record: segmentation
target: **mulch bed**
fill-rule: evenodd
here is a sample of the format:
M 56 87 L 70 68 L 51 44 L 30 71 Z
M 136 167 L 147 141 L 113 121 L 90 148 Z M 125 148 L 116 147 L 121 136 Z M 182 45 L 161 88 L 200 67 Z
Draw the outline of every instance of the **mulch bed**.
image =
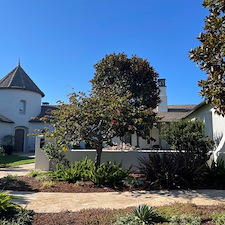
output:
M 24 191 L 46 192 L 55 192 L 74 193 L 78 193 L 99 192 L 112 192 L 117 190 L 109 187 L 101 186 L 94 185 L 92 182 L 88 181 L 83 182 L 71 183 L 63 181 L 54 181 L 52 186 L 48 186 L 43 184 L 44 183 L 32 177 L 24 176 L 18 176 L 14 178 L 12 179 L 14 180 L 8 180 L 5 178 L 0 179 L 0 190 Z

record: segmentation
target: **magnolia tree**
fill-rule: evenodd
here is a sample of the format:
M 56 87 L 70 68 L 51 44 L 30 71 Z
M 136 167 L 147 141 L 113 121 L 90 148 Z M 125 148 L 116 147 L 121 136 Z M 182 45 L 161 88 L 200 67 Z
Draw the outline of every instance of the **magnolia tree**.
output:
M 129 132 L 133 133 L 135 131 L 137 135 L 146 138 L 150 138 L 150 130 L 153 124 L 156 120 L 156 115 L 152 109 L 155 109 L 160 101 L 159 94 L 159 89 L 157 84 L 158 74 L 147 60 L 146 60 L 134 55 L 129 59 L 125 53 L 114 54 L 107 55 L 96 64 L 94 66 L 95 70 L 94 78 L 91 80 L 93 89 L 97 95 L 101 95 L 106 89 L 114 93 L 114 98 L 125 96 L 127 97 L 127 103 L 132 112 L 125 116 L 122 123 L 117 128 L 117 136 L 122 137 Z
M 189 58 L 198 64 L 200 69 L 206 72 L 207 78 L 204 80 L 199 81 L 199 86 L 202 88 L 200 94 L 206 98 L 206 100 L 214 105 L 217 113 L 225 116 L 225 14 L 225 0 L 206 0 L 203 2 L 203 6 L 209 9 L 210 15 L 206 17 L 205 21 L 204 32 L 200 33 L 198 39 L 201 43 L 201 45 L 190 51 Z
M 46 136 L 54 137 L 63 141 L 63 143 L 75 145 L 83 141 L 93 146 L 96 150 L 96 157 L 95 164 L 96 168 L 100 165 L 101 159 L 102 149 L 105 143 L 111 143 L 112 138 L 116 136 L 122 136 L 129 132 L 132 133 L 136 132 L 144 138 L 149 137 L 151 128 L 156 120 L 156 115 L 153 110 L 157 105 L 159 101 L 159 90 L 157 86 L 157 79 L 158 75 L 146 60 L 134 56 L 129 59 L 124 53 L 116 55 L 114 54 L 107 56 L 95 65 L 96 72 L 92 82 L 93 86 L 89 97 L 82 93 L 71 93 L 69 100 L 69 104 L 65 104 L 61 102 L 57 110 L 52 111 L 53 116 L 51 122 L 55 130 L 50 133 L 46 133 Z

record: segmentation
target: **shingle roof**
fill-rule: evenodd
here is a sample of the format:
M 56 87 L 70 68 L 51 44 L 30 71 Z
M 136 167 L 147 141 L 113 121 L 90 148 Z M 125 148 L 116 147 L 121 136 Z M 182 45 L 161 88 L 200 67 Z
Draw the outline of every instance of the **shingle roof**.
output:
M 31 79 L 22 68 L 19 63 L 18 66 L 13 69 L 13 70 L 0 80 L 0 89 L 20 89 L 27 90 L 38 93 L 42 95 L 43 98 L 44 96 L 44 94 Z
M 168 112 L 159 112 L 158 111 L 157 116 L 163 118 L 158 122 L 168 122 L 177 121 L 181 119 L 188 113 L 192 110 L 193 110 L 196 105 L 168 105 Z
M 51 115 L 50 113 L 52 109 L 53 110 L 57 109 L 57 106 L 51 105 L 44 105 L 42 106 L 41 107 L 41 112 L 38 116 L 31 118 L 32 119 L 28 122 L 44 122 L 40 119 L 46 116 L 50 119 Z
M 14 122 L 7 118 L 2 115 L 0 115 L 0 122 L 13 123 L 14 123 Z

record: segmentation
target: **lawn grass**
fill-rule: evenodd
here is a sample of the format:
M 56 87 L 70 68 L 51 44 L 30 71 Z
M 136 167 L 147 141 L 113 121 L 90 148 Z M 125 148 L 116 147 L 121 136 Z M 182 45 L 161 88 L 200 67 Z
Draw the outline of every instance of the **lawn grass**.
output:
M 26 164 L 34 163 L 36 159 L 27 157 L 15 155 L 6 155 L 4 156 L 0 156 L 0 166 L 1 168 L 4 167 L 16 166 Z

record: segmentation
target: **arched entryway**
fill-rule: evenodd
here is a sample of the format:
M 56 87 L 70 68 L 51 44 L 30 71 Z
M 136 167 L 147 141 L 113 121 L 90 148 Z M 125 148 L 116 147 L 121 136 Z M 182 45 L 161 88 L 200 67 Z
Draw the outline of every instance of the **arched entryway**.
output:
M 15 129 L 15 134 L 14 149 L 15 152 L 24 152 L 25 148 L 25 142 L 26 132 L 26 128 L 20 127 L 19 127 Z

